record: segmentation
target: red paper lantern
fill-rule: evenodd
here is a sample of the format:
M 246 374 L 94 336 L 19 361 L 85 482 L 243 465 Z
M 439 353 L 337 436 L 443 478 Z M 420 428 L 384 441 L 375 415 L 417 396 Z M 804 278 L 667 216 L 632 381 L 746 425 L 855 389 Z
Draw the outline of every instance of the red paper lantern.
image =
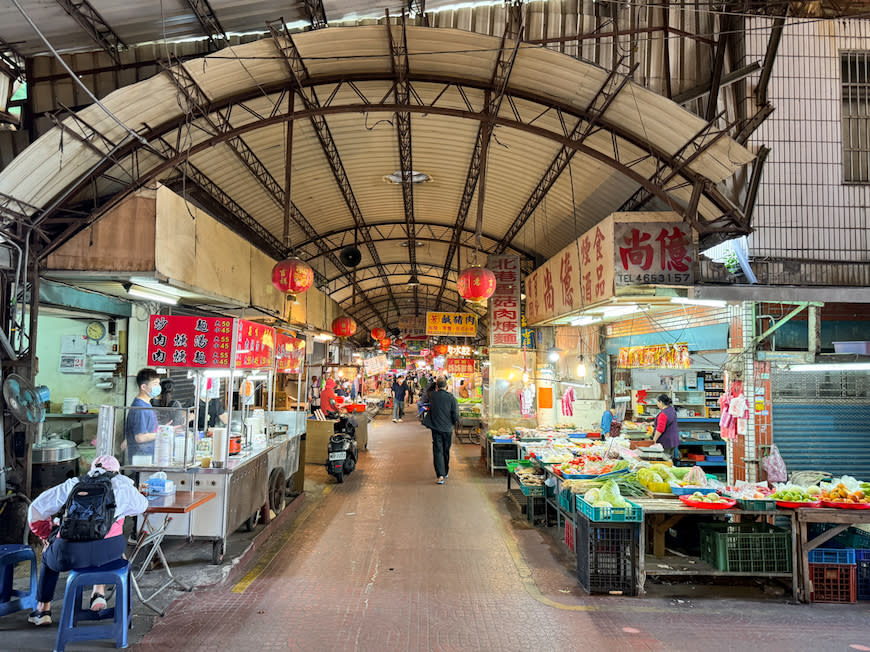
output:
M 458 293 L 465 299 L 474 303 L 481 303 L 487 300 L 494 293 L 496 286 L 496 281 L 494 273 L 490 270 L 480 267 L 470 267 L 460 273 L 457 283 Z
M 380 340 L 386 337 L 386 332 L 384 328 L 376 327 L 378 328 L 373 328 L 370 332 L 372 339 L 376 340 Z
M 380 339 L 380 346 L 382 351 L 385 352 L 389 351 L 392 342 L 391 342 L 390 338 L 384 338 Z
M 306 263 L 300 259 L 296 258 L 289 258 L 275 264 L 272 271 L 272 283 L 281 292 L 287 294 L 300 294 L 305 292 L 311 288 L 314 280 L 314 273 L 312 268 Z
M 338 337 L 343 338 L 351 337 L 357 331 L 357 324 L 351 317 L 343 316 L 333 320 L 331 327 L 332 332 Z
M 444 344 L 439 344 L 434 347 L 434 349 L 435 353 L 439 355 L 444 355 L 448 353 L 448 346 Z

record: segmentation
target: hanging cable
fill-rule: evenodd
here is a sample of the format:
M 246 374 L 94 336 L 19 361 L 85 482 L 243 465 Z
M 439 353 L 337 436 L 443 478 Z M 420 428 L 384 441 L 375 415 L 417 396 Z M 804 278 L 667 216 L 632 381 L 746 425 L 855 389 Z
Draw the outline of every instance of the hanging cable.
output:
M 115 122 L 132 136 L 146 146 L 149 144 L 146 139 L 125 124 L 108 109 L 87 87 L 71 69 L 32 20 L 22 7 L 18 0 L 11 0 L 14 5 L 58 61 L 74 81 L 93 101 L 102 110 Z

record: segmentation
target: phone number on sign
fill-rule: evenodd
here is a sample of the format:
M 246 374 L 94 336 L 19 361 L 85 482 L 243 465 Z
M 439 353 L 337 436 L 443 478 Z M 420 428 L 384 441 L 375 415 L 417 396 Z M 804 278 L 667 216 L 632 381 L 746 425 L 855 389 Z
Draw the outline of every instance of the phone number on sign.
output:
M 616 274 L 616 279 L 618 284 L 663 283 L 673 284 L 691 282 L 692 274 L 688 273 L 662 273 L 626 274 Z

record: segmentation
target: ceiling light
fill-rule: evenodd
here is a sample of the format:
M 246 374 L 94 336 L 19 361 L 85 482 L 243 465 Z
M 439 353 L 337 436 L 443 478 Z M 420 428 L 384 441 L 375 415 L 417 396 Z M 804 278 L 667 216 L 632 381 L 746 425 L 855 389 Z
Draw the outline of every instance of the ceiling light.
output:
M 601 317 L 586 316 L 582 316 L 575 319 L 570 322 L 570 326 L 585 326 L 603 321 Z
M 584 363 L 580 363 L 577 368 L 576 374 L 578 378 L 584 378 L 586 374 L 586 367 Z
M 179 298 L 158 292 L 135 285 L 125 283 L 124 288 L 129 296 L 137 298 L 149 300 L 172 305 L 177 305 Z
M 841 371 L 870 371 L 870 362 L 859 362 L 855 363 L 829 363 L 807 364 L 794 364 L 789 366 L 790 371 L 806 372 Z
M 705 299 L 693 299 L 682 297 L 672 297 L 670 301 L 671 303 L 687 305 L 705 306 L 721 308 L 727 306 L 727 301 L 723 300 Z
M 548 355 L 548 358 L 550 362 L 556 362 L 560 359 L 560 354 L 558 350 L 553 349 L 552 351 L 551 349 Z
M 631 304 L 629 305 L 618 305 L 608 306 L 603 309 L 603 317 L 606 318 L 617 317 L 629 315 L 644 310 L 636 304 Z
M 421 240 L 414 241 L 414 247 L 419 247 L 424 246 L 425 242 Z M 409 241 L 407 240 L 402 240 L 399 244 L 403 247 L 408 247 L 409 245 Z
M 431 180 L 431 178 L 426 174 L 412 170 L 410 174 L 410 184 L 420 184 Z M 401 185 L 403 181 L 402 171 L 400 170 L 384 177 L 386 180 L 392 183 Z
M 408 286 L 419 286 L 420 284 L 416 274 L 412 274 L 407 283 Z

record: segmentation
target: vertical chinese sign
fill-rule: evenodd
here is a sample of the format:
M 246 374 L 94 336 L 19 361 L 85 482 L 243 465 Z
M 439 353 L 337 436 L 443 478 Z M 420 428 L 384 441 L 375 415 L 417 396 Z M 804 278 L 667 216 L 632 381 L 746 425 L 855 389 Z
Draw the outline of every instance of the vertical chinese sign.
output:
M 279 373 L 300 373 L 305 353 L 305 340 L 299 339 L 293 336 L 293 334 L 276 328 L 276 368 Z
M 490 256 L 487 266 L 494 273 L 496 280 L 496 289 L 489 301 L 490 333 L 490 346 L 519 348 L 522 342 L 521 337 L 521 279 L 520 260 L 518 256 Z
M 614 227 L 614 235 L 616 250 L 614 258 L 616 271 L 615 282 L 616 287 L 653 284 L 664 285 L 692 285 L 694 281 L 693 236 L 691 227 L 684 223 L 668 222 L 615 222 Z
M 148 364 L 167 367 L 230 368 L 230 358 L 233 320 L 228 318 L 203 318 L 183 316 L 151 315 L 150 319 L 147 352 Z
M 526 297 L 526 309 L 527 321 L 532 324 L 543 322 L 556 316 L 556 301 L 557 293 L 561 294 L 561 288 L 557 287 L 559 283 L 560 270 L 557 258 L 549 260 L 529 275 L 525 281 Z
M 272 366 L 274 360 L 275 342 L 275 328 L 260 323 L 243 320 L 237 320 L 237 339 L 235 368 L 259 368 Z
M 613 243 L 612 220 L 608 219 L 586 232 L 579 240 L 579 249 L 582 301 L 583 307 L 611 297 L 613 293 Z

